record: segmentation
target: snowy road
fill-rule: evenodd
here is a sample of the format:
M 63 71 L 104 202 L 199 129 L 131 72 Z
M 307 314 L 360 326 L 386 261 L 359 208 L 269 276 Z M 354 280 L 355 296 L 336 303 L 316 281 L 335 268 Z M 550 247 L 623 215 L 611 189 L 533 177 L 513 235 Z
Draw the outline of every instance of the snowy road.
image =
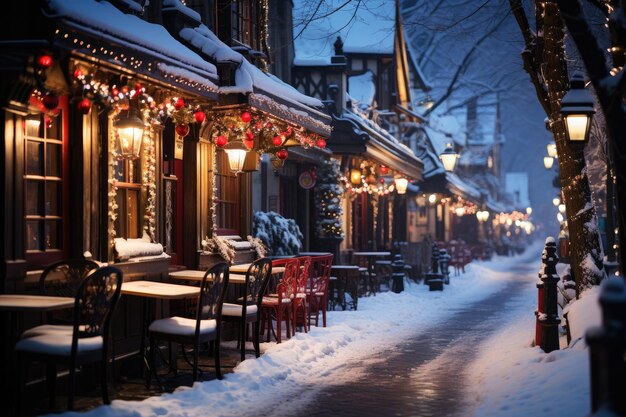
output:
M 445 416 L 468 415 L 468 401 L 466 397 L 466 386 L 468 382 L 464 376 L 468 363 L 475 358 L 478 345 L 493 332 L 501 328 L 506 311 L 505 304 L 518 297 L 525 297 L 529 288 L 534 284 L 533 277 L 536 273 L 536 264 L 521 263 L 512 267 L 511 271 L 501 273 L 508 276 L 508 282 L 502 290 L 482 300 L 457 310 L 442 323 L 425 329 L 394 348 L 376 355 L 382 360 L 372 364 L 367 360 L 361 360 L 343 369 L 340 373 L 362 376 L 348 383 L 323 389 L 307 404 L 302 404 L 298 410 L 289 405 L 273 410 L 272 415 L 327 416 L 331 415 L 352 416 Z

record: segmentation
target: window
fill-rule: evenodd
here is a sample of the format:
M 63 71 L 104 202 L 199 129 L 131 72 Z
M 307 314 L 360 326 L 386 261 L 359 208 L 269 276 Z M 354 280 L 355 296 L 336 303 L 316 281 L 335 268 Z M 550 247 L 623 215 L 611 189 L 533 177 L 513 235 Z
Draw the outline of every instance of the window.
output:
M 239 202 L 240 196 L 240 177 L 236 175 L 230 170 L 226 153 L 223 151 L 216 151 L 216 166 L 215 179 L 216 195 L 217 199 L 216 204 L 216 224 L 219 234 L 240 234 L 240 206 Z
M 132 238 L 137 238 L 141 237 L 142 218 L 140 209 L 141 203 L 141 193 L 142 187 L 140 177 L 140 160 L 134 160 L 122 159 L 118 163 L 115 169 L 115 186 L 117 187 L 116 202 L 118 207 L 117 211 L 118 215 L 115 221 L 115 228 L 117 237 Z
M 256 28 L 256 20 L 258 13 L 256 1 L 244 0 L 234 0 L 232 6 L 232 38 L 254 49 L 259 50 Z
M 24 165 L 25 173 L 24 177 L 25 185 L 24 211 L 25 215 L 25 248 L 28 253 L 54 251 L 63 249 L 63 225 L 62 221 L 63 213 L 63 160 L 62 113 L 57 116 L 49 118 L 40 114 L 28 116 L 25 122 L 25 156 Z

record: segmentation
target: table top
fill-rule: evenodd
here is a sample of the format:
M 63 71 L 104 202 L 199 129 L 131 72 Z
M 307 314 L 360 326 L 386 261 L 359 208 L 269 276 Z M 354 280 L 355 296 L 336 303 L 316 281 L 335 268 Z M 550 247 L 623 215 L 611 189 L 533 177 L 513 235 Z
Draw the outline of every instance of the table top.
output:
M 373 252 L 353 252 L 353 255 L 360 256 L 390 256 L 391 254 L 391 252 L 375 252 L 371 251 Z
M 192 281 L 202 281 L 206 271 L 192 270 L 180 270 L 182 271 L 170 272 L 169 275 L 170 279 Z M 229 283 L 238 284 L 245 284 L 245 275 L 241 275 L 236 273 L 229 273 Z
M 358 270 L 360 267 L 356 265 L 332 265 L 331 268 L 333 270 Z
M 199 295 L 200 289 L 199 287 L 166 283 L 160 282 L 139 280 L 139 281 L 123 282 L 121 290 L 122 294 L 161 299 L 177 299 L 196 296 Z
M 243 264 L 231 265 L 229 268 L 229 272 L 232 273 L 243 273 L 245 274 L 248 270 L 251 264 L 252 263 L 246 263 L 248 264 Z M 275 266 L 277 267 L 272 267 L 272 274 L 275 274 L 284 273 L 285 269 L 284 267 L 280 266 Z
M 322 256 L 331 255 L 331 253 L 329 252 L 301 252 L 297 255 L 300 256 L 311 256 L 313 257 L 318 256 Z
M 74 297 L 61 297 L 37 295 L 17 294 L 0 294 L 0 310 L 15 311 L 26 311 L 43 312 L 69 308 L 73 308 L 75 301 Z

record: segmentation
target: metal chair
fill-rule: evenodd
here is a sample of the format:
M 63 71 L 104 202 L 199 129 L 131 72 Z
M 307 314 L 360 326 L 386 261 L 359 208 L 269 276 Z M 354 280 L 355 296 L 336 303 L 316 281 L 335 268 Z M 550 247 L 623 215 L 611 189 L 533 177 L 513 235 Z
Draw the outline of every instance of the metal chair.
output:
M 224 303 L 222 311 L 222 321 L 240 322 L 240 339 L 241 361 L 245 360 L 245 343 L 247 339 L 247 333 L 248 323 L 254 323 L 253 343 L 256 357 L 260 357 L 260 322 L 261 306 L 272 271 L 272 261 L 268 258 L 262 258 L 253 262 L 250 266 L 246 274 L 244 295 L 238 300 L 239 304 L 231 303 Z
M 197 381 L 198 375 L 198 360 L 200 344 L 216 341 L 214 351 L 216 374 L 218 379 L 222 379 L 220 364 L 220 332 L 223 302 L 225 295 L 229 277 L 229 268 L 227 263 L 218 263 L 206 272 L 201 283 L 195 318 L 178 317 L 178 316 L 155 320 L 149 326 L 150 352 L 150 373 L 147 383 L 149 387 L 153 374 L 156 378 L 156 341 L 160 340 L 182 344 L 193 345 L 193 361 L 192 366 L 193 382 Z
M 31 361 L 42 361 L 48 365 L 47 381 L 50 398 L 50 405 L 54 408 L 54 392 L 56 377 L 56 364 L 60 363 L 68 367 L 69 372 L 68 399 L 68 409 L 72 410 L 77 366 L 99 361 L 101 365 L 101 386 L 103 402 L 109 404 L 106 378 L 109 328 L 112 315 L 119 299 L 123 278 L 121 270 L 113 267 L 104 267 L 89 273 L 76 289 L 72 326 L 59 326 L 59 331 L 21 337 L 15 347 L 18 360 L 18 379 L 22 376 L 22 365 Z M 21 381 L 19 383 L 21 397 Z
M 308 318 L 309 322 L 315 315 L 315 326 L 318 326 L 319 320 L 319 312 L 322 312 L 323 327 L 326 327 L 326 316 L 328 300 L 328 289 L 332 265 L 333 255 L 316 256 L 311 258 L 311 265 L 309 277 L 309 283 L 307 287 L 307 300 L 309 308 Z
M 301 323 L 305 333 L 308 333 L 308 314 L 307 293 L 307 289 L 309 282 L 309 274 L 311 263 L 311 257 L 306 256 L 296 258 L 300 263 L 296 281 L 295 282 L 295 295 L 293 305 L 293 324 L 292 329 L 294 336 L 298 324 Z M 297 320 L 300 313 L 301 321 Z
M 262 298 L 262 313 L 268 330 L 267 341 L 269 341 L 272 330 L 272 317 L 275 317 L 277 322 L 276 335 L 277 343 L 281 343 L 282 339 L 282 322 L 284 317 L 286 324 L 286 331 L 288 336 L 291 336 L 290 325 L 290 318 L 295 297 L 296 286 L 296 282 L 299 272 L 299 260 L 295 258 L 285 259 L 280 261 L 280 265 L 284 265 L 285 270 L 280 281 L 276 286 L 275 290 Z M 273 262 L 273 266 L 277 266 L 277 262 Z

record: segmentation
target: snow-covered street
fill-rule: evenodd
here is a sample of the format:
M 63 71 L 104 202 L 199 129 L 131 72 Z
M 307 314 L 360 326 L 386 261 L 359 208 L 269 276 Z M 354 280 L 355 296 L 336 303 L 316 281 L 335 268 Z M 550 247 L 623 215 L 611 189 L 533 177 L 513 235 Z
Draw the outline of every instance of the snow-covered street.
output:
M 360 415 L 468 415 L 472 409 L 475 416 L 494 415 L 584 416 L 588 411 L 587 353 L 580 342 L 574 349 L 546 355 L 531 345 L 534 332 L 535 281 L 542 246 L 536 243 L 520 256 L 472 263 L 464 275 L 451 277 L 451 284 L 442 292 L 429 292 L 427 286 L 412 284 L 402 294 L 386 293 L 360 299 L 358 311 L 339 311 L 329 313 L 328 328 L 313 328 L 308 334 L 300 333 L 290 340 L 279 345 L 266 343 L 260 359 L 247 359 L 221 381 L 213 380 L 178 389 L 174 392 L 140 402 L 117 401 L 90 411 L 87 416 L 164 416 L 297 415 L 336 415 L 354 412 Z M 549 383 L 548 378 L 559 378 L 561 383 L 551 384 L 549 394 L 537 388 Z M 566 360 L 566 370 L 559 367 Z

